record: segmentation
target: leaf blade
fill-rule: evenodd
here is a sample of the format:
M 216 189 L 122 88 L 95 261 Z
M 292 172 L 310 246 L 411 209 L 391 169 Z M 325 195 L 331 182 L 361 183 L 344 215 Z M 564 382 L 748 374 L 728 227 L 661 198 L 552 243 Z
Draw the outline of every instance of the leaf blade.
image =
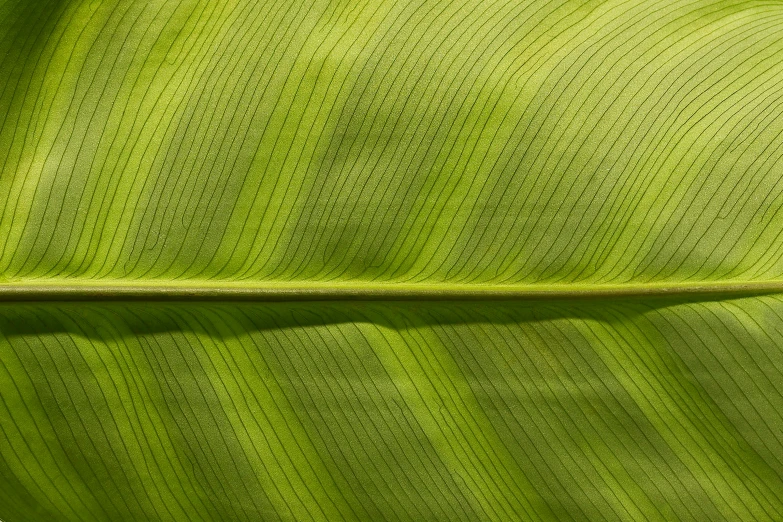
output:
M 199 518 L 274 516 L 314 519 L 415 518 L 516 519 L 745 517 L 772 519 L 783 510 L 777 491 L 781 484 L 780 441 L 774 430 L 780 423 L 780 350 L 769 332 L 780 327 L 781 298 L 770 296 L 721 302 L 650 305 L 623 301 L 594 304 L 364 304 L 27 304 L 2 307 L 3 380 L 28 378 L 17 399 L 27 408 L 9 408 L 10 394 L 4 397 L 3 435 L 18 456 L 31 436 L 14 432 L 25 412 L 36 417 L 47 450 L 64 469 L 76 467 L 69 488 L 84 484 L 85 497 L 115 516 L 178 518 L 163 511 L 179 509 L 153 488 L 167 492 Z M 100 475 L 77 466 L 83 459 L 99 468 L 115 461 L 112 480 L 129 480 L 129 491 L 96 484 Z M 291 483 L 288 499 L 265 507 L 253 491 L 263 491 L 271 499 Z M 137 437 L 154 431 L 143 420 L 158 411 L 155 430 L 166 444 Z M 41 399 L 49 386 L 63 388 L 54 404 Z M 154 464 L 168 462 L 182 464 L 156 477 Z M 37 494 L 39 505 L 63 502 Z M 132 509 L 135 497 L 155 503 Z M 75 520 L 91 511 L 73 505 Z M 130 459 L 131 442 L 144 457 Z M 97 386 L 102 392 L 83 395 L 84 387 Z M 101 491 L 121 493 L 109 502 Z M 93 438 L 98 455 L 89 454 Z

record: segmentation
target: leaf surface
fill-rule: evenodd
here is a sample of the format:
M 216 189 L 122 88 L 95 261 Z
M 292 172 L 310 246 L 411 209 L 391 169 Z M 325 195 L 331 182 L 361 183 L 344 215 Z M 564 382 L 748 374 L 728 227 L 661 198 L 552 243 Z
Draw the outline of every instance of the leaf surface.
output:
M 426 0 L 420 1 L 0 0 L 0 437 L 0 518 L 7 522 L 30 520 L 780 520 L 783 516 L 783 319 L 782 42 L 781 5 L 771 1 L 647 0 Z

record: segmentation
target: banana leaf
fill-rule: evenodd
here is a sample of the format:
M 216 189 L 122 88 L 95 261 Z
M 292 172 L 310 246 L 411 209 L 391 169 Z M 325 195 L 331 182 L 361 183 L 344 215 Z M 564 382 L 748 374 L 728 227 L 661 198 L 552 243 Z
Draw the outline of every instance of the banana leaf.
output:
M 783 11 L 779 2 L 743 0 L 0 0 L 0 521 L 334 521 L 783 520 Z

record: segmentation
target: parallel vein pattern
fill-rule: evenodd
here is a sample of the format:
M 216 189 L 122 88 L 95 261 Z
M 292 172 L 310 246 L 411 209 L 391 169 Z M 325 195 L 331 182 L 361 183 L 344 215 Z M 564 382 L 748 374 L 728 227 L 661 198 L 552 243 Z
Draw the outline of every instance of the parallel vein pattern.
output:
M 143 520 L 779 520 L 783 515 L 783 300 L 777 296 L 701 303 L 507 304 L 277 304 L 149 305 L 33 304 L 0 306 L 0 480 L 0 517 L 7 520 Z
M 272 292 L 333 290 L 331 298 L 373 293 L 388 300 L 370 303 L 0 303 L 0 519 L 70 521 L 374 520 L 381 521 L 783 520 L 783 297 L 783 237 L 783 7 L 766 0 L 0 0 L 0 298 L 59 297 L 92 297 L 121 289 L 129 300 L 166 288 L 176 297 Z M 488 289 L 529 297 L 555 289 L 562 299 L 590 291 L 603 299 L 577 302 L 416 302 L 418 294 L 465 297 Z
M 208 280 L 525 284 L 530 283 L 776 280 L 783 276 L 783 185 L 780 180 L 783 124 L 783 10 L 775 1 L 651 0 L 385 0 L 300 2 L 291 0 L 1 0 L 0 19 L 0 279 L 15 281 L 46 278 Z

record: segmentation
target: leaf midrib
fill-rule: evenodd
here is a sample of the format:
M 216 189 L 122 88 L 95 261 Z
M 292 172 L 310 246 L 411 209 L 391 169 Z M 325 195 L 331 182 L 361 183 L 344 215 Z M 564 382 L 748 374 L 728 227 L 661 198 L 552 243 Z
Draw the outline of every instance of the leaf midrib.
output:
M 315 283 L 278 283 L 190 282 L 160 281 L 137 283 L 125 281 L 97 282 L 52 281 L 37 280 L 21 282 L 0 283 L 0 301 L 118 301 L 133 300 L 156 301 L 263 301 L 382 300 L 542 300 L 663 297 L 735 296 L 783 293 L 783 280 L 639 283 L 613 284 L 537 284 L 493 285 L 471 284 L 347 283 L 339 284 Z

